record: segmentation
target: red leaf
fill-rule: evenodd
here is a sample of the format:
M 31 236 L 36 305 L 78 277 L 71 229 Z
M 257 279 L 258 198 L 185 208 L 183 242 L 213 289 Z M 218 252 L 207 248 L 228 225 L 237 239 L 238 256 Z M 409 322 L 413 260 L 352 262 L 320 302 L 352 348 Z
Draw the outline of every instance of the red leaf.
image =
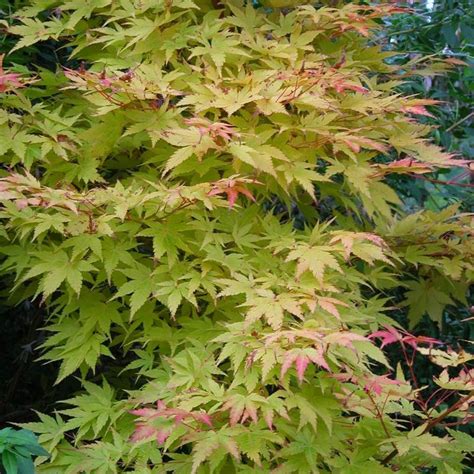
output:
M 394 328 L 388 325 L 386 330 L 380 330 L 373 333 L 368 336 L 370 339 L 377 338 L 382 339 L 382 343 L 381 348 L 385 346 L 396 342 L 401 340 L 401 334 Z
M 240 193 L 244 195 L 248 198 L 254 202 L 255 202 L 255 198 L 254 197 L 249 190 L 242 186 L 236 186 L 235 189 Z
M 429 337 L 423 336 L 416 336 L 403 330 L 398 331 L 394 328 L 390 326 L 386 326 L 385 330 L 376 331 L 367 337 L 372 338 L 378 338 L 382 339 L 382 343 L 381 348 L 385 346 L 399 341 L 400 342 L 405 343 L 416 349 L 419 344 L 429 344 L 430 346 L 434 344 L 443 344 L 442 341 Z
M 220 137 L 225 141 L 223 142 L 227 142 L 235 137 L 239 137 L 240 135 L 233 126 L 223 122 L 212 122 L 205 118 L 197 117 L 186 119 L 183 121 L 188 125 L 198 128 L 200 135 L 208 135 L 215 141 Z

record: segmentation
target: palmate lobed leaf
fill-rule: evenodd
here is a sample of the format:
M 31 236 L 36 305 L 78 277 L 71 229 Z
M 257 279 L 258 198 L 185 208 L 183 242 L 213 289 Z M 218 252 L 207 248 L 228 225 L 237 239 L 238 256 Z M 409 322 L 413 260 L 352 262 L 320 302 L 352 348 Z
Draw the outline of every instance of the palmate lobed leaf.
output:
M 426 115 L 426 100 L 401 97 L 381 74 L 398 72 L 383 61 L 388 55 L 367 42 L 380 17 L 398 11 L 393 5 L 318 7 L 277 0 L 261 3 L 273 9 L 255 9 L 249 2 L 212 0 L 54 2 L 30 1 L 13 19 L 8 31 L 19 37 L 18 48 L 47 39 L 66 43 L 83 65 L 52 78 L 30 82 L 25 73 L 20 90 L 3 90 L 0 152 L 9 169 L 0 180 L 2 232 L 2 274 L 15 279 L 14 294 L 41 297 L 50 317 L 42 360 L 60 362 L 58 381 L 79 375 L 84 390 L 53 418 L 43 415 L 30 426 L 53 455 L 37 472 L 217 472 L 348 472 L 389 469 L 384 466 L 392 442 L 401 448 L 391 467 L 407 473 L 424 466 L 462 465 L 454 443 L 425 433 L 404 434 L 393 413 L 417 413 L 410 384 L 388 373 L 380 375 L 375 364 L 389 365 L 373 341 L 382 338 L 382 346 L 400 341 L 423 354 L 419 345 L 438 342 L 387 328 L 385 285 L 409 285 L 404 298 L 413 322 L 427 312 L 439 320 L 446 305 L 464 299 L 463 281 L 472 277 L 472 223 L 454 209 L 401 217 L 400 200 L 386 178 L 390 173 L 419 174 L 466 163 L 425 142 L 427 128 L 414 122 L 412 115 Z M 94 370 L 106 377 L 126 360 L 115 387 L 90 382 Z M 467 371 L 440 383 L 465 391 Z
M 32 456 L 44 456 L 49 457 L 49 453 L 39 444 L 38 439 L 33 432 L 26 429 L 14 430 L 11 428 L 5 428 L 0 431 L 0 466 L 4 469 L 7 474 L 34 474 L 35 469 Z

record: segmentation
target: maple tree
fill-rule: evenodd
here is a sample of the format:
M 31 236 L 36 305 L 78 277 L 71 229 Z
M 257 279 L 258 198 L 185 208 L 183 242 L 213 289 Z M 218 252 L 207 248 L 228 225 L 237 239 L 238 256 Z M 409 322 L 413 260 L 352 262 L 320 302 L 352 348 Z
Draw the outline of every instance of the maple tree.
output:
M 240 0 L 89 0 L 30 0 L 4 26 L 18 40 L 15 50 L 48 40 L 70 50 L 71 63 L 56 73 L 41 68 L 27 74 L 0 66 L 0 151 L 5 165 L 0 179 L 2 276 L 8 280 L 12 302 L 32 299 L 48 309 L 47 336 L 40 349 L 42 361 L 59 363 L 58 381 L 79 376 L 83 389 L 53 415 L 39 414 L 39 421 L 27 424 L 52 456 L 37 465 L 38 472 L 93 473 L 136 472 L 217 473 L 244 472 L 414 472 L 427 466 L 446 473 L 460 472 L 472 439 L 453 427 L 468 423 L 473 393 L 470 354 L 440 346 L 439 341 L 397 328 L 390 315 L 389 291 L 401 287 L 412 326 L 426 313 L 441 324 L 445 306 L 467 304 L 466 293 L 473 274 L 472 217 L 456 208 L 405 215 L 387 176 L 426 174 L 441 168 L 467 167 L 471 164 L 428 143 L 429 127 L 415 121 L 433 102 L 400 95 L 395 89 L 406 72 L 385 63 L 390 54 L 369 42 L 382 17 L 399 12 L 393 4 L 314 6 L 311 2 L 270 0 L 262 8 Z M 441 391 L 428 399 L 411 371 L 415 355 L 427 357 L 442 368 L 436 381 Z M 406 355 L 405 366 L 392 369 L 381 348 L 398 343 Z M 449 418 L 449 425 L 440 437 L 433 429 Z

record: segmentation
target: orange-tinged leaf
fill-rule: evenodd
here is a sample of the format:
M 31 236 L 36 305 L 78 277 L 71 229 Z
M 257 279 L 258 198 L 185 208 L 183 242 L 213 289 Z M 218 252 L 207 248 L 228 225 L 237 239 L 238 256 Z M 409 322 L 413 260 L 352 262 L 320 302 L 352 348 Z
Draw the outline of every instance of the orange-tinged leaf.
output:
M 413 114 L 426 116 L 434 118 L 435 116 L 429 112 L 427 110 L 423 105 L 413 105 L 411 106 L 405 106 L 400 109 L 404 112 Z
M 338 319 L 340 319 L 340 315 L 339 310 L 338 310 L 336 305 L 347 306 L 345 307 L 349 306 L 345 303 L 340 301 L 334 298 L 326 297 L 319 297 L 318 300 L 318 304 L 320 307 L 334 316 Z
M 250 199 L 251 201 L 255 201 L 255 199 L 251 192 L 242 184 L 251 180 L 237 179 L 233 179 L 231 178 L 227 180 L 222 180 L 218 182 L 214 183 L 212 189 L 208 192 L 208 196 L 214 196 L 224 194 L 227 196 L 228 203 L 230 208 L 234 206 L 240 193 Z M 258 181 L 253 183 L 258 184 Z
M 457 58 L 448 58 L 444 59 L 444 62 L 450 64 L 464 66 L 469 66 L 467 65 L 469 64 L 464 61 Z
M 393 173 L 404 174 L 423 174 L 432 172 L 437 168 L 434 164 L 423 162 L 418 161 L 412 158 L 407 157 L 399 160 L 393 161 L 387 164 L 377 164 L 371 165 L 378 170 L 374 175 L 374 177 L 384 176 L 384 175 Z

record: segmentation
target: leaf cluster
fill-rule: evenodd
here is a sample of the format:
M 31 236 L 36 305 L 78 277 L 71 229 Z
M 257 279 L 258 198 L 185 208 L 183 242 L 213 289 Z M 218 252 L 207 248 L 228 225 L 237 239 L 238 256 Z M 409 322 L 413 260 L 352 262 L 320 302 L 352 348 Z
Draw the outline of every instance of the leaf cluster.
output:
M 30 431 L 25 429 L 15 430 L 11 428 L 5 428 L 0 431 L 0 466 L 4 469 L 6 474 L 34 474 L 35 470 L 32 458 L 34 456 L 48 456 L 48 452 L 41 447 L 36 436 Z

